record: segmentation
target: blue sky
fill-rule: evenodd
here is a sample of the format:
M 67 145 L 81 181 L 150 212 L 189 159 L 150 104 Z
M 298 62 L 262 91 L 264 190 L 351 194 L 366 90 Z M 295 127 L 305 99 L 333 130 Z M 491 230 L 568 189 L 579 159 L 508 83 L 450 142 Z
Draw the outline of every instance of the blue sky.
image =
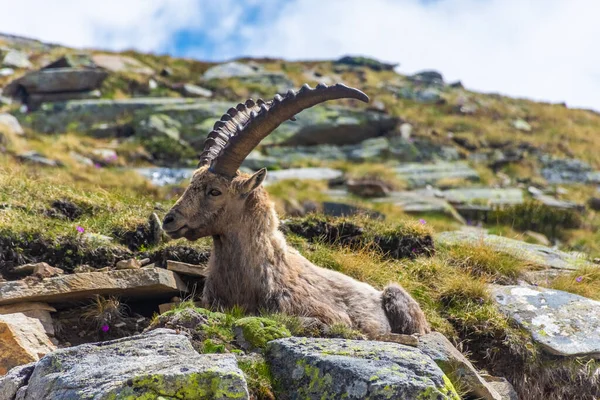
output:
M 83 48 L 90 47 L 117 50 L 133 48 L 143 51 L 218 61 L 244 56 L 265 56 L 292 59 L 331 59 L 347 54 L 365 55 L 400 64 L 399 72 L 410 73 L 425 69 L 437 69 L 450 81 L 459 79 L 470 89 L 555 102 L 566 102 L 569 106 L 600 109 L 600 52 L 596 51 L 600 25 L 595 21 L 600 12 L 600 1 L 596 0 L 260 0 L 105 0 L 101 2 L 88 0 L 2 0 L 0 17 L 0 31 Z

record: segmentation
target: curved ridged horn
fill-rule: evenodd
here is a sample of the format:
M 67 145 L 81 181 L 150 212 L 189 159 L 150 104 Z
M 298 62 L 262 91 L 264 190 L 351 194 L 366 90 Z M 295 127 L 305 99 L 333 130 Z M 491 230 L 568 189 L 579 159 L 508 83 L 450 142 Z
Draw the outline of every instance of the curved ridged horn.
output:
M 250 152 L 267 136 L 286 120 L 290 119 L 303 110 L 323 102 L 336 99 L 351 98 L 366 102 L 370 101 L 368 96 L 357 89 L 340 84 L 329 86 L 320 83 L 314 90 L 306 84 L 297 92 L 290 90 L 283 96 L 276 95 L 273 101 L 265 102 L 260 99 L 255 103 L 251 101 L 238 105 L 234 116 L 228 113 L 221 118 L 222 124 L 215 124 L 215 130 L 210 133 L 205 143 L 204 151 L 200 156 L 200 165 L 209 165 L 212 172 L 229 177 L 234 177 L 239 167 Z M 227 138 L 226 144 L 219 140 L 217 140 Z

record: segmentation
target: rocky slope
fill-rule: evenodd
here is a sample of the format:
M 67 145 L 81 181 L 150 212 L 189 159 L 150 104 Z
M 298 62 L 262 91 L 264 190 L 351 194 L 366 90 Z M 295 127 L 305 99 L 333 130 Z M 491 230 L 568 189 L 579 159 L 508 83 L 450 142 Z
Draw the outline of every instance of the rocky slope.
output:
M 362 56 L 317 63 L 243 59 L 221 64 L 136 53 L 84 52 L 0 34 L 0 375 L 0 399 L 101 398 L 193 399 L 198 398 L 378 398 L 593 399 L 599 397 L 600 322 L 593 318 L 600 310 L 600 157 L 595 146 L 600 128 L 600 115 L 591 111 L 473 92 L 433 71 L 403 77 L 392 66 Z M 268 97 L 305 84 L 342 82 L 360 88 L 372 98 L 366 107 L 348 101 L 314 107 L 282 125 L 244 163 L 246 170 L 269 169 L 266 187 L 277 205 L 288 241 L 314 263 L 381 287 L 393 280 L 402 283 L 420 303 L 436 333 L 420 337 L 393 335 L 368 339 L 346 326 L 328 326 L 286 315 L 246 316 L 242 310 L 210 311 L 195 306 L 202 288 L 211 242 L 169 241 L 162 233 L 159 220 L 184 188 L 207 130 L 228 108 L 249 97 Z

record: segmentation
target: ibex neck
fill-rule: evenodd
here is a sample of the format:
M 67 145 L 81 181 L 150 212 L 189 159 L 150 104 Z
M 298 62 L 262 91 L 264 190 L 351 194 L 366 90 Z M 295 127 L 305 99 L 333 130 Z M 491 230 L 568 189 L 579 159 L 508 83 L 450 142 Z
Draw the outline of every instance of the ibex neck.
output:
M 231 225 L 223 234 L 213 237 L 212 272 L 220 274 L 226 271 L 233 271 L 240 276 L 247 274 L 256 276 L 262 268 L 277 266 L 284 260 L 286 252 L 286 245 L 284 236 L 279 230 L 279 221 L 272 204 L 265 193 L 261 191 L 249 199 L 243 213 L 231 223 Z

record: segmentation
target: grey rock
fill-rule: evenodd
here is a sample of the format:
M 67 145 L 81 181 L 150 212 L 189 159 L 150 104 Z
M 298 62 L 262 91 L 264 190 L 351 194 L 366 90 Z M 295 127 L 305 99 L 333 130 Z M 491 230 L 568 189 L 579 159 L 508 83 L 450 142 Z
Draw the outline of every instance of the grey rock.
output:
M 167 115 L 163 114 L 152 114 L 147 118 L 139 122 L 135 128 L 136 136 L 143 138 L 148 138 L 156 136 L 165 136 L 175 140 L 180 140 L 180 131 L 182 126 L 180 122 L 175 120 Z
M 86 90 L 75 92 L 66 91 L 68 92 L 46 93 L 31 93 L 27 96 L 26 100 L 29 110 L 33 110 L 38 109 L 41 104 L 49 102 L 61 102 L 70 100 L 91 99 L 97 99 L 101 97 L 101 92 L 98 90 Z
M 19 135 L 23 135 L 24 131 L 19 122 L 13 115 L 6 113 L 0 113 L 0 133 L 11 133 Z
M 556 158 L 546 155 L 544 155 L 539 158 L 543 166 L 541 173 L 544 178 L 551 184 L 570 183 L 583 183 L 596 184 L 600 183 L 600 171 L 594 171 L 590 165 L 580 160 L 574 159 L 566 159 Z
M 257 69 L 249 65 L 237 62 L 228 62 L 230 63 L 220 64 L 210 68 L 202 75 L 204 80 L 220 79 L 224 79 L 236 77 L 252 75 L 257 73 Z
M 250 65 L 237 62 L 229 62 L 231 63 L 220 64 L 209 69 L 204 73 L 203 78 L 205 80 L 221 79 L 236 78 L 245 83 L 257 84 L 265 86 L 272 86 L 276 87 L 278 91 L 282 92 L 294 87 L 293 82 L 282 72 L 265 71 L 258 65 Z
M 418 102 L 428 104 L 432 104 L 437 103 L 443 101 L 442 93 L 439 89 L 433 88 L 427 88 L 423 90 L 418 90 L 416 91 L 413 99 Z
M 33 65 L 30 62 L 27 54 L 23 52 L 15 50 L 9 50 L 4 56 L 1 64 L 6 67 L 19 68 L 32 68 Z
M 273 139 L 269 143 L 279 143 L 286 146 L 309 146 L 323 144 L 346 145 L 357 144 L 367 139 L 381 136 L 394 129 L 399 120 L 386 114 L 372 111 L 366 111 L 331 105 L 322 105 L 307 109 L 298 114 L 295 122 L 289 121 L 278 128 Z
M 195 169 L 191 168 L 170 168 L 152 167 L 150 168 L 136 168 L 135 171 L 149 180 L 153 184 L 157 186 L 164 186 L 177 184 L 187 179 L 191 178 Z
M 337 399 L 388 399 L 392 398 L 403 399 L 433 398 L 438 399 L 459 399 L 448 379 L 434 362 L 418 349 L 394 343 L 332 339 L 286 338 L 269 342 L 266 351 L 266 359 L 278 384 L 276 390 L 279 399 L 320 399 L 324 398 Z
M 500 310 L 532 334 L 533 339 L 543 347 L 549 353 L 562 356 L 583 356 L 600 357 L 600 306 L 600 302 L 585 298 L 581 296 L 557 290 L 553 290 L 535 286 L 495 286 L 491 288 L 494 299 Z
M 403 164 L 395 168 L 395 170 L 399 177 L 405 180 L 414 187 L 422 187 L 428 184 L 434 184 L 443 179 L 462 179 L 474 181 L 479 181 L 479 174 L 465 163 L 461 162 L 452 163 L 444 162 L 431 163 L 433 164 L 411 163 Z
M 204 97 L 209 98 L 213 96 L 213 92 L 211 90 L 195 85 L 187 83 L 182 85 L 181 91 L 184 96 L 195 97 Z
M 467 358 L 450 343 L 447 338 L 437 332 L 433 332 L 419 337 L 418 348 L 425 354 L 432 358 L 441 369 L 446 374 L 466 385 L 470 393 L 476 397 L 486 400 L 503 400 L 500 394 L 496 391 L 494 387 L 487 383 Z
M 345 56 L 333 62 L 338 65 L 346 65 L 354 67 L 366 67 L 376 71 L 391 71 L 395 69 L 399 64 L 386 63 L 370 58 L 361 56 Z
M 543 194 L 541 195 L 537 195 L 533 197 L 543 204 L 550 207 L 560 209 L 581 211 L 585 211 L 585 205 L 576 203 L 570 201 L 560 200 L 552 196 Z
M 356 146 L 316 145 L 314 146 L 281 146 L 265 147 L 264 152 L 272 159 L 276 159 L 280 166 L 288 167 L 292 164 L 304 163 L 308 161 L 316 160 L 323 161 L 342 161 L 348 159 L 348 152 L 354 150 Z
M 43 104 L 37 112 L 30 113 L 29 125 L 35 130 L 46 133 L 55 132 L 63 132 L 74 129 L 82 131 L 86 131 L 98 124 L 114 124 L 116 120 L 131 119 L 136 112 L 141 112 L 140 116 L 136 116 L 135 120 L 141 120 L 152 114 L 163 113 L 161 109 L 169 106 L 187 104 L 194 102 L 200 102 L 205 105 L 207 100 L 195 100 L 180 98 L 148 98 L 140 97 L 135 98 L 115 100 L 101 99 L 74 100 Z M 227 110 L 227 104 L 223 102 L 219 109 L 205 117 L 215 115 L 218 110 Z
M 27 93 L 42 93 L 71 92 L 88 91 L 98 89 L 103 81 L 108 75 L 105 71 L 97 69 L 81 68 L 57 68 L 53 69 L 45 69 L 32 72 L 10 83 L 5 90 L 5 94 L 10 95 L 15 95 L 17 87 L 24 87 Z
M 47 158 L 40 154 L 35 151 L 29 151 L 24 153 L 18 154 L 17 157 L 23 162 L 41 165 L 41 166 L 56 167 L 61 166 L 61 162 Z
M 22 387 L 26 385 L 34 369 L 35 363 L 31 363 L 23 365 L 11 369 L 8 373 L 0 378 L 0 400 L 11 400 L 15 399 L 18 390 Z
M 438 103 L 443 101 L 442 93 L 441 90 L 436 87 L 427 87 L 421 88 L 406 86 L 399 88 L 391 88 L 391 91 L 395 93 L 398 97 L 426 104 L 433 104 Z
M 4 76 L 4 77 L 12 75 L 15 73 L 14 69 L 10 68 L 0 68 L 0 76 Z
M 271 183 L 283 180 L 291 179 L 308 180 L 331 180 L 339 178 L 343 176 L 343 172 L 341 171 L 329 168 L 293 168 L 281 170 L 271 171 L 267 174 L 267 176 L 265 183 Z
M 524 120 L 522 119 L 517 119 L 512 122 L 512 125 L 515 129 L 526 132 L 531 132 L 532 128 L 530 124 Z
M 392 191 L 387 197 L 372 200 L 373 202 L 382 203 L 391 203 L 401 208 L 405 213 L 414 213 L 418 214 L 425 213 L 434 212 L 444 213 L 451 216 L 461 223 L 466 223 L 465 221 L 447 201 L 440 197 L 441 192 L 428 189 L 420 189 L 412 191 Z
M 136 59 L 128 56 L 116 54 L 97 54 L 92 56 L 92 59 L 95 64 L 107 70 L 115 72 L 125 72 L 146 75 L 153 75 L 154 71 L 149 67 Z
M 258 151 L 254 149 L 244 160 L 241 166 L 243 166 L 256 171 L 262 168 L 269 168 L 281 164 L 281 160 L 275 157 L 266 156 L 262 154 Z
M 174 330 L 158 329 L 148 333 L 101 343 L 86 344 L 70 348 L 60 349 L 42 358 L 36 365 L 27 386 L 23 400 L 56 399 L 72 400 L 84 398 L 104 399 L 113 398 L 154 398 L 159 395 L 168 398 L 205 399 L 248 399 L 249 395 L 244 375 L 237 365 L 235 357 L 229 354 L 211 354 L 201 355 L 195 352 L 189 340 L 185 336 L 176 334 Z
M 454 245 L 477 243 L 481 241 L 486 245 L 499 252 L 505 253 L 525 262 L 542 267 L 555 269 L 574 270 L 580 267 L 594 265 L 587 260 L 579 255 L 565 252 L 540 245 L 526 243 L 521 241 L 499 236 L 484 233 L 473 230 L 442 232 L 437 234 L 435 240 L 440 245 L 445 245 L 449 246 Z
M 411 81 L 429 86 L 445 86 L 444 80 L 442 74 L 436 71 L 432 70 L 426 70 L 415 74 L 410 77 Z
M 499 206 L 520 204 L 524 202 L 524 198 L 522 189 L 516 188 L 489 188 L 460 188 L 445 190 L 442 195 L 448 202 L 456 204 L 468 204 L 476 202 L 479 203 L 483 202 L 490 206 Z
M 409 140 L 412 135 L 413 130 L 413 126 L 409 123 L 402 123 L 400 126 L 399 131 L 400 129 L 400 135 L 402 139 Z
M 509 381 L 502 377 L 495 377 L 488 375 L 483 375 L 483 377 L 500 395 L 502 400 L 519 400 L 519 396 L 512 385 Z

